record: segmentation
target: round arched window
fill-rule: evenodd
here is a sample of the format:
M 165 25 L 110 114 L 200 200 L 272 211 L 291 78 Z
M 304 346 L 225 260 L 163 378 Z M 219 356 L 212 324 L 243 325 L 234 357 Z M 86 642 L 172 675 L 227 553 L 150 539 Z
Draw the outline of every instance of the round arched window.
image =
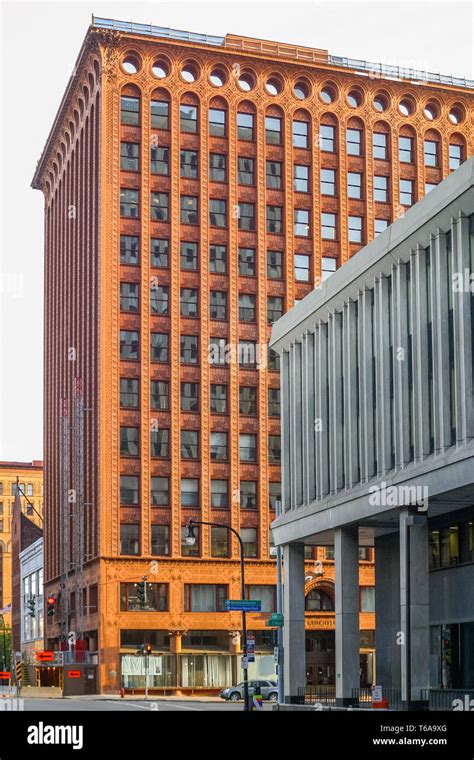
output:
M 322 590 L 315 588 L 310 591 L 305 600 L 305 609 L 308 611 L 334 611 L 334 604 L 329 594 Z

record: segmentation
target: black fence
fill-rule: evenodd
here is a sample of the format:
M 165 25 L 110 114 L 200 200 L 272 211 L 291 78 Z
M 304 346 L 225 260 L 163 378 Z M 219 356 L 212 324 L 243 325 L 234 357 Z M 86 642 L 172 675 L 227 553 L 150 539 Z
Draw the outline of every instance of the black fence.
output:
M 458 689 L 431 688 L 422 691 L 422 699 L 427 702 L 429 711 L 467 711 L 474 710 L 474 689 Z
M 336 704 L 336 691 L 334 686 L 307 686 L 298 688 L 298 704 L 304 704 L 328 706 Z
M 361 708 L 368 708 L 372 707 L 372 691 L 370 687 L 366 687 L 364 688 L 360 688 L 352 689 L 353 706 Z M 395 710 L 400 710 L 402 706 L 401 699 L 401 691 L 398 689 L 390 689 L 382 688 L 382 700 L 386 700 L 388 709 Z

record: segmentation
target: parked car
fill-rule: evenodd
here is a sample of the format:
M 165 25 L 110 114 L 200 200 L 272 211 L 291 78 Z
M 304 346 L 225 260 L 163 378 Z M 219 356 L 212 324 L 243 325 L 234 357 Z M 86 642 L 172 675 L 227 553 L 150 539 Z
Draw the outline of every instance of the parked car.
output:
M 278 690 L 276 681 L 268 680 L 261 680 L 257 681 L 249 681 L 248 684 L 250 697 L 254 693 L 259 693 L 262 695 L 263 699 L 272 702 L 277 702 L 278 698 Z M 244 683 L 242 682 L 236 686 L 228 687 L 222 689 L 219 696 L 223 699 L 233 701 L 238 701 L 244 698 Z

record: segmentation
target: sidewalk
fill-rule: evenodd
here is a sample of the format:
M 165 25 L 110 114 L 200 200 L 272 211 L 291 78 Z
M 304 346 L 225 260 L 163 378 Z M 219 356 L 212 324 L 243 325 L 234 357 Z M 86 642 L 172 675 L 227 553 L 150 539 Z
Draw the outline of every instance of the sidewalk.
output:
M 128 694 L 123 698 L 117 694 L 97 694 L 93 695 L 87 695 L 65 696 L 64 699 L 99 701 L 106 700 L 131 701 L 141 701 L 145 700 L 145 694 L 133 695 Z M 195 701 L 205 703 L 220 703 L 225 702 L 220 697 L 206 696 L 192 696 L 188 695 L 176 696 L 167 696 L 152 694 L 147 697 L 147 701 Z

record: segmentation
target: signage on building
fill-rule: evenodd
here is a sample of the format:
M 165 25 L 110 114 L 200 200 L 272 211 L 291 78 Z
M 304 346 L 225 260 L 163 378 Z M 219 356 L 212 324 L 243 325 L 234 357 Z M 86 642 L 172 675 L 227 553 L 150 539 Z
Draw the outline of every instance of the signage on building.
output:
M 39 662 L 50 662 L 54 661 L 54 652 L 50 651 L 37 651 L 36 654 L 36 660 Z
M 234 611 L 257 612 L 261 612 L 261 600 L 225 600 L 225 611 Z
M 247 656 L 248 662 L 255 662 L 255 640 L 254 636 L 250 635 L 247 639 Z
M 11 675 L 11 672 L 0 672 L 0 679 L 10 679 Z
M 81 672 L 77 670 L 71 670 L 67 671 L 67 677 L 70 678 L 80 678 L 81 676 Z
M 373 685 L 372 688 L 372 701 L 374 702 L 378 702 L 382 701 L 382 686 L 380 685 Z

